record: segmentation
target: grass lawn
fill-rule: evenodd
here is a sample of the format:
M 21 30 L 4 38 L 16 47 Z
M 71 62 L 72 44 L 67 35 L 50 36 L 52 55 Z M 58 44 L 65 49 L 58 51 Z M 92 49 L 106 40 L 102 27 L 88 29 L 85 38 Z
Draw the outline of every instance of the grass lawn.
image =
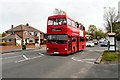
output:
M 112 52 L 104 51 L 103 53 L 101 62 L 108 63 L 116 63 L 120 62 L 120 51 Z

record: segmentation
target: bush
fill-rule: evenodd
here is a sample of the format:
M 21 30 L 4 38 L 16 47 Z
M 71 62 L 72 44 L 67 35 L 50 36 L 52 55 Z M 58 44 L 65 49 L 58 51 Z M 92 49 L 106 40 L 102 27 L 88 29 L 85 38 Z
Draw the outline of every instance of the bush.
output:
M 6 44 L 7 43 L 4 42 L 0 43 L 0 46 L 6 46 Z
M 35 45 L 35 43 L 27 43 L 27 45 Z

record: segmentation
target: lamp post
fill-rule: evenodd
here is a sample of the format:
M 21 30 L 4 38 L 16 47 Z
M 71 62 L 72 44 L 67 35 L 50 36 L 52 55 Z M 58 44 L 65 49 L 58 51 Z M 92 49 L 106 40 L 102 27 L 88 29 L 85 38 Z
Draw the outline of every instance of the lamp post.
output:
M 112 26 L 113 28 L 112 24 L 112 20 L 110 23 L 111 29 L 111 34 L 112 32 Z

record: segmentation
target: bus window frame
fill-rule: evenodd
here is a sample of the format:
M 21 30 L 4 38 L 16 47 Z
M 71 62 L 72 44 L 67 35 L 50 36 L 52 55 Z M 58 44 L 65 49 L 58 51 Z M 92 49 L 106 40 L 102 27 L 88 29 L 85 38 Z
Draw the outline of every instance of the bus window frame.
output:
M 52 19 L 48 19 L 47 24 L 48 26 L 52 25 L 51 26 L 63 25 L 66 25 L 67 23 L 67 19 L 65 18 L 50 18 Z M 60 19 L 62 19 L 62 20 L 58 22 L 59 21 L 56 21 Z M 48 24 L 50 23 L 50 20 L 52 24 Z
M 77 23 L 73 20 L 72 20 L 69 18 L 67 18 L 67 25 L 70 26 L 77 28 Z

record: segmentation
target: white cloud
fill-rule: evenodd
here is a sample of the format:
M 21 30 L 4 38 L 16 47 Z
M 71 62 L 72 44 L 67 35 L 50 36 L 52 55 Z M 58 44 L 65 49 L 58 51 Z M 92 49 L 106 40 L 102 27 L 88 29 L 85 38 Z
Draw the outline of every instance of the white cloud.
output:
M 24 24 L 28 23 L 32 26 L 42 31 L 46 32 L 46 28 L 47 26 L 46 21 L 47 23 L 47 17 L 52 15 L 53 11 L 55 8 L 59 8 L 67 12 L 68 16 L 69 16 L 74 19 L 84 24 L 87 29 L 90 24 L 93 24 L 100 28 L 101 27 L 103 27 L 103 7 L 116 7 L 117 10 L 117 5 L 119 0 L 85 0 L 0 0 L 0 9 L 2 13 L 0 13 L 0 22 L 1 26 L 0 27 L 0 32 L 2 32 L 9 29 L 12 24 L 16 26 L 20 24 Z

